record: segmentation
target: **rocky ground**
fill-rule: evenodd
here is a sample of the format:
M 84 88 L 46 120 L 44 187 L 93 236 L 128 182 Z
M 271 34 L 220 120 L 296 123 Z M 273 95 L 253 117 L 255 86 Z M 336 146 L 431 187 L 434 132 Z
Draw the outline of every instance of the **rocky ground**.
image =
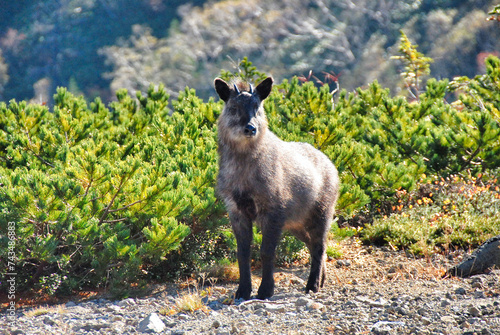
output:
M 82 301 L 76 300 L 53 306 L 39 306 L 18 308 L 15 322 L 0 321 L 0 334 L 135 334 L 146 333 L 169 334 L 500 334 L 500 271 L 496 270 L 488 274 L 475 276 L 467 279 L 441 278 L 446 268 L 460 260 L 459 252 L 445 256 L 439 255 L 417 259 L 402 252 L 361 246 L 353 239 L 342 244 L 343 259 L 328 261 L 328 280 L 324 289 L 316 294 L 305 295 L 303 291 L 308 273 L 307 265 L 277 269 L 275 294 L 271 300 L 232 301 L 231 297 L 236 288 L 236 284 L 215 284 L 194 288 L 187 285 L 169 285 L 155 288 L 149 295 L 117 301 L 103 298 Z M 259 283 L 258 271 L 256 270 L 254 286 L 255 290 Z M 190 307 L 194 307 L 194 311 L 186 311 Z

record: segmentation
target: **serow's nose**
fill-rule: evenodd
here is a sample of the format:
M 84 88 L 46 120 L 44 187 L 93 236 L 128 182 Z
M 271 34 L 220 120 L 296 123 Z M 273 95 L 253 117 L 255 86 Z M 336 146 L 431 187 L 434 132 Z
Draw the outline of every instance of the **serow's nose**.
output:
M 256 127 L 251 124 L 247 124 L 245 127 L 244 132 L 245 136 L 250 137 L 255 136 L 256 134 Z

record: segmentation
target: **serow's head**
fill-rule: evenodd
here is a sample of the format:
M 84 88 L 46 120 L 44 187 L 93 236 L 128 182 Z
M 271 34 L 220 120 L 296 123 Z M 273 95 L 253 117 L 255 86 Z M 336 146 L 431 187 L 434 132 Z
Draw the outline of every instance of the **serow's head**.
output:
M 227 140 L 235 142 L 250 141 L 256 140 L 267 128 L 267 120 L 262 105 L 262 101 L 267 98 L 271 91 L 273 82 L 273 78 L 269 77 L 260 83 L 254 88 L 250 84 L 239 82 L 240 83 L 229 84 L 219 78 L 215 79 L 214 86 L 219 96 L 225 103 L 224 109 L 219 119 L 219 133 L 223 132 L 223 135 Z

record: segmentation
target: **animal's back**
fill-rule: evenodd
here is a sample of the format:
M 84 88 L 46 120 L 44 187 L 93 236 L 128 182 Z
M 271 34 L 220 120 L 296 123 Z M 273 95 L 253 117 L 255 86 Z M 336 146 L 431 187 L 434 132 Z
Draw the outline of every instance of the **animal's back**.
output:
M 326 155 L 309 144 L 296 142 L 284 142 L 268 130 L 258 149 L 246 155 L 236 155 L 226 160 L 231 164 L 222 164 L 219 179 L 223 193 L 230 197 L 234 195 L 223 191 L 227 188 L 236 189 L 249 195 L 259 209 L 280 208 L 286 217 L 285 227 L 296 222 L 304 220 L 303 216 L 308 214 L 308 210 L 319 203 L 324 207 L 329 207 L 333 217 L 335 204 L 338 197 L 339 180 L 337 170 Z
M 289 202 L 289 209 L 294 208 L 295 215 L 290 215 L 287 221 L 301 220 L 300 216 L 304 215 L 309 216 L 309 212 L 319 205 L 329 212 L 329 216 L 333 217 L 335 205 L 338 198 L 339 180 L 338 173 L 335 167 L 327 156 L 308 143 L 290 142 L 280 141 L 280 147 L 282 156 L 280 161 L 282 165 L 284 179 L 283 181 L 291 198 Z M 292 224 L 295 222 L 287 222 L 285 226 Z

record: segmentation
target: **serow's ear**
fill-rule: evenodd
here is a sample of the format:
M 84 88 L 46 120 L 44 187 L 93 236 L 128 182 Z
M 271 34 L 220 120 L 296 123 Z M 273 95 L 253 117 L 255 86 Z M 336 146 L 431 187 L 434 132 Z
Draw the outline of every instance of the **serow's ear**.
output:
M 229 98 L 231 93 L 231 89 L 230 89 L 228 84 L 223 80 L 219 78 L 216 78 L 214 82 L 214 86 L 217 93 L 221 99 L 225 102 L 227 102 Z
M 255 90 L 257 94 L 261 101 L 267 98 L 269 95 L 271 91 L 273 83 L 273 78 L 269 77 L 264 80 L 257 86 Z

